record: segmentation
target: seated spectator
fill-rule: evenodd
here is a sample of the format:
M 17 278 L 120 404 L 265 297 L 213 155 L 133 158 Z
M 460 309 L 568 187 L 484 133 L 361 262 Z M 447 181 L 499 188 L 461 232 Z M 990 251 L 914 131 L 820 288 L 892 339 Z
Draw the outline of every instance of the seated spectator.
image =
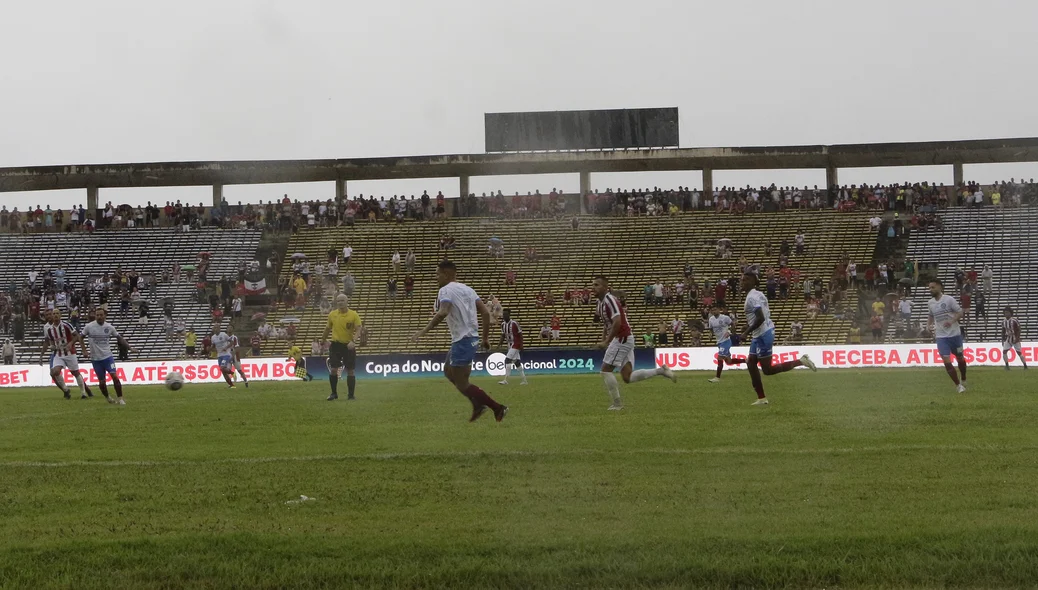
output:
M 642 335 L 643 343 L 644 347 L 651 348 L 655 346 L 655 336 L 651 333 L 646 333 Z
M 536 299 L 536 307 L 541 308 L 546 307 L 547 303 L 547 297 L 546 292 L 542 291 L 537 294 Z
M 545 306 L 551 307 L 550 306 L 555 306 L 555 300 L 553 295 L 550 291 L 546 293 L 545 302 Z
M 789 336 L 790 341 L 794 343 L 798 343 L 802 342 L 803 338 L 803 329 L 804 327 L 802 321 L 796 320 L 791 324 L 790 337 Z
M 406 275 L 404 282 L 405 292 L 405 296 L 409 298 L 413 296 L 414 286 L 414 278 L 410 275 Z
M 820 311 L 820 306 L 818 301 L 813 298 L 810 298 L 806 305 L 806 314 L 809 319 L 815 319 Z
M 565 305 L 571 305 L 575 303 L 573 296 L 573 291 L 570 289 L 565 289 L 563 297 Z
M 387 281 L 387 297 L 391 299 L 395 299 L 397 292 L 397 279 L 394 277 L 390 277 Z
M 527 247 L 525 250 L 525 259 L 528 261 L 538 261 L 538 255 L 536 249 L 532 247 Z
M 551 331 L 549 325 L 543 325 L 540 330 L 540 335 L 541 339 L 550 340 L 551 335 Z
M 512 270 L 507 270 L 505 273 L 505 285 L 510 286 L 516 285 L 516 281 L 517 275 L 516 271 Z

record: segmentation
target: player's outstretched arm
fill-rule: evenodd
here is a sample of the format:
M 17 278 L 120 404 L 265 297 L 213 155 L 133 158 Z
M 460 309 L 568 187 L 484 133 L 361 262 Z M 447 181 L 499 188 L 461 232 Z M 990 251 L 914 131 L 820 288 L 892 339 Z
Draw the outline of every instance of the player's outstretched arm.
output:
M 419 340 L 426 334 L 433 330 L 437 326 L 448 316 L 452 308 L 452 303 L 448 301 L 441 301 L 439 305 L 439 309 L 433 316 L 425 327 L 413 335 L 411 339 L 414 343 Z
M 479 328 L 482 335 L 482 344 L 485 349 L 489 350 L 489 332 L 491 324 L 491 315 L 488 307 L 484 304 L 482 300 L 478 299 L 476 301 L 476 308 L 481 320 L 482 326 Z
M 117 338 L 117 342 L 121 345 L 125 347 L 129 352 L 134 353 L 138 353 L 139 351 L 133 347 L 120 335 Z

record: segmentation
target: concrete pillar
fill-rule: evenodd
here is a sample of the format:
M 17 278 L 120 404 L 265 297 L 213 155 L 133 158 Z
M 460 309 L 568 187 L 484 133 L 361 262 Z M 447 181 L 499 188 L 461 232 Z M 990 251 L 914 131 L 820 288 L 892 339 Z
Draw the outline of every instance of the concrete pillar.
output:
M 702 171 L 702 178 L 703 188 L 704 194 L 711 194 L 715 187 L 714 188 L 713 180 L 712 176 L 713 170 L 705 167 Z
M 459 196 L 466 197 L 470 194 L 470 177 L 467 175 L 463 175 L 459 177 Z
M 831 188 L 839 186 L 838 171 L 837 167 L 831 164 L 826 168 L 826 187 Z
M 953 163 L 953 183 L 956 188 L 962 185 L 964 181 L 964 171 L 962 163 Z
M 87 196 L 86 207 L 87 215 L 93 217 L 98 207 L 99 188 L 95 186 L 87 187 Z
M 335 193 L 334 198 L 337 199 L 340 197 L 346 198 L 347 194 L 347 185 L 345 179 L 336 179 L 335 184 Z
M 213 206 L 218 207 L 222 204 L 223 200 L 223 184 L 215 184 L 212 186 L 213 198 Z
M 579 172 L 579 205 L 581 214 L 587 214 L 587 202 L 588 196 L 591 192 L 591 177 L 590 172 Z

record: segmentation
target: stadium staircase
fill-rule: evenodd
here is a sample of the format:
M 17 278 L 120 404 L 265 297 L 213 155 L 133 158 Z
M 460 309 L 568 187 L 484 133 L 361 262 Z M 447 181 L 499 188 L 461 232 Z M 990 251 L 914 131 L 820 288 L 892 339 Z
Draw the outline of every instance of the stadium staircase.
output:
M 1038 296 L 1038 276 L 1030 271 L 1038 267 L 1038 207 L 1006 209 L 987 207 L 981 209 L 953 208 L 941 211 L 942 231 L 917 232 L 910 236 L 906 255 L 922 264 L 937 264 L 937 275 L 946 286 L 946 292 L 955 296 L 955 269 L 961 267 L 966 271 L 975 268 L 979 275 L 985 264 L 990 264 L 993 270 L 992 293 L 986 293 L 987 320 L 976 320 L 972 309 L 966 322 L 967 338 L 973 340 L 999 340 L 1003 307 L 1008 305 L 1014 308 L 1021 323 L 1023 339 L 1038 339 Z M 913 318 L 925 326 L 928 321 L 926 304 L 930 297 L 926 287 L 921 285 L 913 291 Z
M 357 282 L 352 303 L 370 331 L 367 351 L 384 353 L 444 350 L 448 339 L 443 328 L 415 346 L 408 338 L 430 318 L 436 291 L 435 266 L 445 255 L 438 247 L 441 237 L 454 236 L 457 246 L 448 255 L 459 266 L 459 279 L 473 286 L 485 299 L 495 294 L 523 325 L 527 347 L 593 346 L 601 334 L 601 325 L 593 323 L 594 305 L 565 305 L 562 294 L 566 289 L 589 287 L 594 275 L 601 273 L 611 277 L 614 289 L 626 291 L 631 322 L 636 334 L 656 331 L 657 322 L 679 317 L 688 322 L 699 318 L 687 305 L 653 306 L 643 304 L 643 287 L 660 279 L 671 285 L 681 279 L 684 264 L 692 264 L 699 283 L 738 275 L 738 260 L 744 254 L 750 263 L 777 266 L 778 245 L 784 238 L 791 244 L 799 229 L 807 236 L 807 253 L 789 259 L 803 280 L 808 275 L 828 281 L 835 263 L 846 253 L 861 266 L 871 263 L 876 239 L 867 226 L 868 214 L 813 211 L 735 216 L 705 212 L 669 217 L 608 218 L 584 216 L 577 231 L 568 220 L 513 220 L 463 219 L 398 225 L 384 223 L 302 231 L 291 239 L 288 252 L 305 254 L 312 263 L 326 258 L 329 249 L 341 250 L 348 241 L 354 249 L 351 269 Z M 323 331 L 324 317 L 312 302 L 305 311 L 273 310 L 268 319 L 275 324 L 284 319 L 299 323 L 296 341 L 305 347 Z M 404 259 L 409 248 L 417 254 L 414 297 L 403 297 L 404 268 L 401 263 L 397 299 L 387 300 L 386 282 L 391 274 L 391 255 L 398 250 Z M 814 320 L 805 320 L 804 340 L 815 342 L 844 342 L 851 322 L 820 315 Z M 787 335 L 791 321 L 805 317 L 804 299 L 798 288 L 788 299 L 771 303 L 781 341 Z M 538 334 L 554 312 L 562 319 L 561 341 L 549 343 Z M 721 237 L 734 242 L 735 254 L 731 259 L 716 258 L 715 245 Z M 491 237 L 503 240 L 505 257 L 492 259 L 486 251 Z M 534 301 L 540 291 L 552 292 L 557 305 L 538 309 Z M 271 340 L 265 343 L 265 354 L 284 354 L 287 343 Z M 517 271 L 517 285 L 506 286 L 503 279 L 508 269 Z M 531 262 L 524 259 L 526 247 L 535 247 L 540 260 Z M 775 251 L 774 260 L 764 261 L 765 244 L 772 241 Z M 846 306 L 853 310 L 856 301 L 852 292 Z M 495 326 L 491 341 L 496 343 L 500 330 Z M 281 271 L 291 274 L 290 260 Z M 713 337 L 704 332 L 703 344 Z M 731 307 L 741 313 L 741 303 Z
M 194 282 L 182 277 L 180 282 L 161 283 L 161 274 L 176 262 L 185 265 L 197 263 L 199 252 L 212 253 L 208 276 L 212 281 L 223 276 L 236 277 L 240 261 L 254 259 L 261 232 L 257 230 L 235 230 L 205 229 L 187 232 L 158 228 L 121 230 L 68 234 L 63 233 L 16 235 L 0 235 L 0 246 L 5 254 L 0 259 L 0 277 L 4 277 L 8 287 L 22 284 L 30 271 L 65 270 L 67 282 L 79 289 L 90 278 L 120 270 L 155 275 L 156 287 L 153 293 L 141 293 L 150 305 L 150 322 L 139 325 L 136 310 L 121 314 L 117 300 L 109 302 L 109 320 L 140 353 L 131 355 L 131 360 L 175 358 L 183 355 L 183 342 L 181 337 L 167 343 L 164 329 L 162 301 L 172 297 L 175 319 L 182 320 L 202 338 L 212 323 L 208 304 L 196 302 Z M 42 324 L 27 320 L 24 340 L 19 349 L 19 358 L 25 362 L 39 362 L 42 346 Z M 83 318 L 81 325 L 91 320 Z

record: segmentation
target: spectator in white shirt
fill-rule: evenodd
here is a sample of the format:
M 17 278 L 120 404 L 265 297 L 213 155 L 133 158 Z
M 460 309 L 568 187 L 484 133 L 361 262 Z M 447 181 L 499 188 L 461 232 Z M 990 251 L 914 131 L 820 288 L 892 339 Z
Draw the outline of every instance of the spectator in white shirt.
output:
M 399 274 L 399 268 L 401 261 L 401 257 L 399 251 L 395 251 L 391 258 L 391 262 L 394 274 Z

